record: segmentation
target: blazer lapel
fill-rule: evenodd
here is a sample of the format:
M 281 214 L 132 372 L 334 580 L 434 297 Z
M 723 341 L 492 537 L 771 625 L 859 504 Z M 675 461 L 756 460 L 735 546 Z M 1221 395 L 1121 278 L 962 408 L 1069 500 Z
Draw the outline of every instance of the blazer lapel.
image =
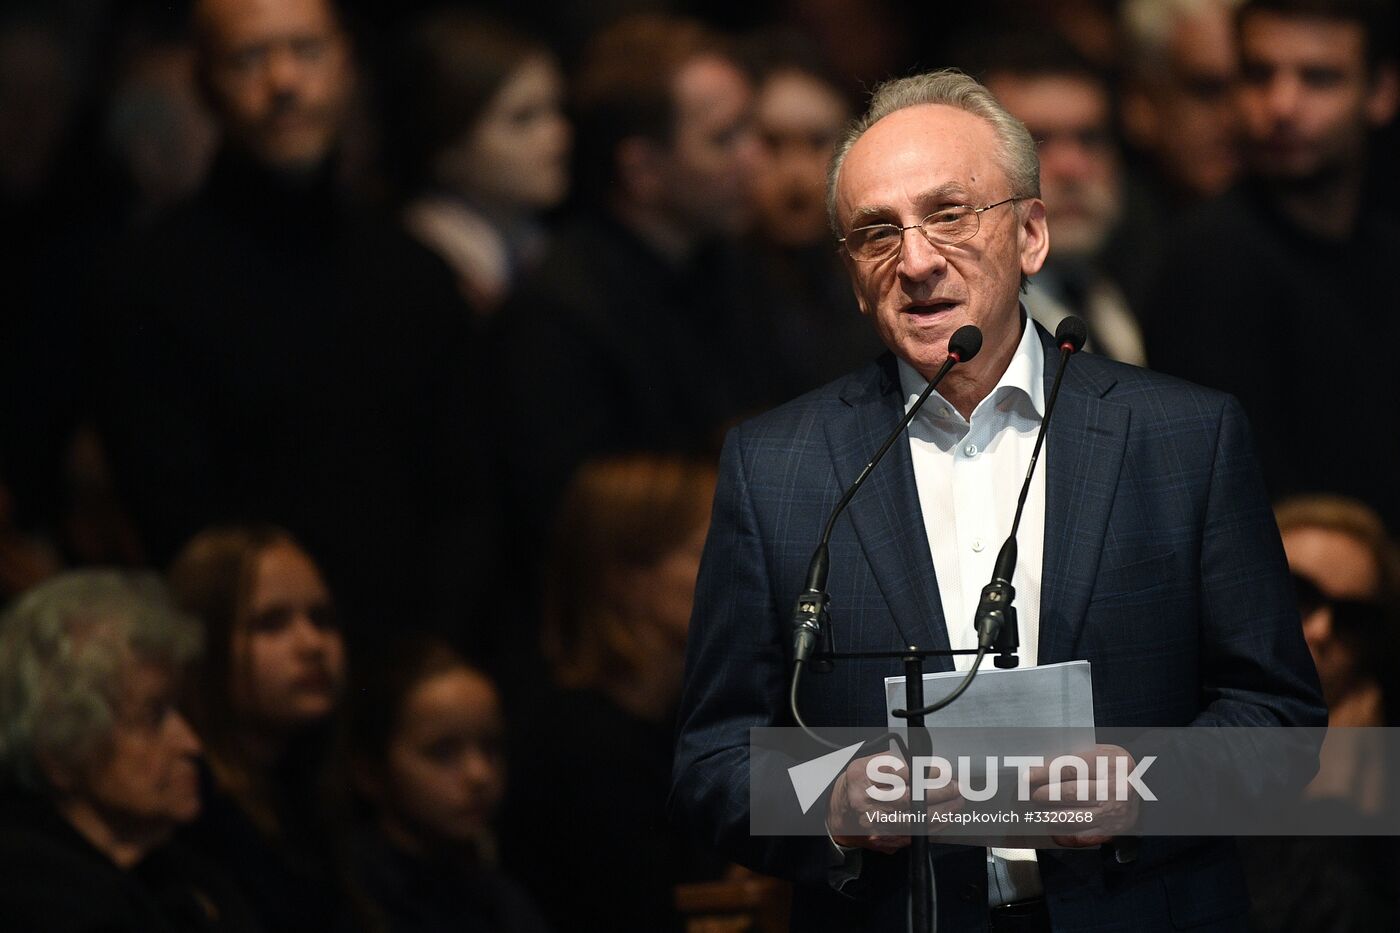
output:
M 1039 651 L 1039 663 L 1054 663 L 1072 659 L 1094 584 L 1126 443 L 1130 412 L 1129 407 L 1102 399 L 1116 380 L 1070 361 L 1066 371 L 1047 440 L 1046 509 Z M 1045 374 L 1047 400 L 1060 355 L 1046 334 L 1042 334 L 1047 354 Z
M 914 645 L 924 649 L 948 650 L 949 643 L 916 486 L 908 443 L 902 439 L 896 442 L 851 502 L 845 517 L 852 525 L 894 621 L 901 646 Z M 873 378 L 851 380 L 842 398 L 848 409 L 825 424 L 826 434 L 837 478 L 843 490 L 850 486 L 903 416 L 904 410 L 894 358 L 886 354 L 877 369 L 866 370 Z M 842 631 L 855 620 L 840 617 L 839 594 L 832 594 L 837 650 L 876 650 L 892 648 L 887 632 Z M 931 658 L 926 670 L 952 670 L 950 658 Z

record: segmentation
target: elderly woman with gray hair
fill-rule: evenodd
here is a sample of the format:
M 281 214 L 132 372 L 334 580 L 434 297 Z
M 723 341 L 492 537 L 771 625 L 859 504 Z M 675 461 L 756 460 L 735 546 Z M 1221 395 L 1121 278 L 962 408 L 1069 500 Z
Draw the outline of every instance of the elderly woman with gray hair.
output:
M 196 765 L 200 743 L 174 704 L 180 671 L 198 653 L 201 635 L 197 623 L 173 610 L 155 576 L 84 570 L 55 577 L 23 594 L 0 622 L 0 913 L 6 929 L 56 931 L 248 931 L 247 910 L 213 870 L 168 848 L 175 827 L 196 817 L 200 806 Z

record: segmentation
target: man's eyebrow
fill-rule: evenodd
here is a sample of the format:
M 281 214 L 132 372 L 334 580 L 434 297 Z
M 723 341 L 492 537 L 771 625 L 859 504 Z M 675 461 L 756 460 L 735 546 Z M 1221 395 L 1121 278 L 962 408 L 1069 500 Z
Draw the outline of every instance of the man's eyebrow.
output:
M 921 206 L 936 207 L 952 203 L 967 204 L 971 202 L 972 196 L 968 189 L 959 182 L 948 182 L 933 188 L 928 189 L 916 196 L 915 202 Z
M 854 209 L 850 218 L 852 228 L 875 223 L 889 222 L 894 213 L 893 209 L 884 205 L 876 205 L 872 206 L 863 206 Z
M 931 210 L 949 204 L 971 204 L 972 195 L 966 187 L 957 182 L 948 182 L 926 190 L 915 196 L 914 203 L 924 209 Z M 896 212 L 893 208 L 887 205 L 868 205 L 853 209 L 850 219 L 852 228 L 877 223 L 892 223 Z

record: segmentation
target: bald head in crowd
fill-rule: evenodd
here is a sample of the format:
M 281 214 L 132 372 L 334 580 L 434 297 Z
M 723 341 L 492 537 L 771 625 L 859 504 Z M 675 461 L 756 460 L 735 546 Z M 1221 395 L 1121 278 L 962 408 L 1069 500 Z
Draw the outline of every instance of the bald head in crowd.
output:
M 296 175 L 317 168 L 336 147 L 343 129 L 354 79 L 350 44 L 332 0 L 196 0 L 195 23 L 199 54 L 199 74 L 210 104 L 219 119 L 229 144 L 269 169 Z

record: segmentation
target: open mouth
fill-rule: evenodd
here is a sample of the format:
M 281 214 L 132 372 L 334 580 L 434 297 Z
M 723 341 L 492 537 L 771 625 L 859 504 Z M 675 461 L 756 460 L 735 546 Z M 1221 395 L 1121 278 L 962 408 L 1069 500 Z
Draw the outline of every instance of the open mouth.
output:
M 928 301 L 912 303 L 904 308 L 905 313 L 921 316 L 932 316 L 949 310 L 956 306 L 957 302 L 950 299 L 937 299 Z

